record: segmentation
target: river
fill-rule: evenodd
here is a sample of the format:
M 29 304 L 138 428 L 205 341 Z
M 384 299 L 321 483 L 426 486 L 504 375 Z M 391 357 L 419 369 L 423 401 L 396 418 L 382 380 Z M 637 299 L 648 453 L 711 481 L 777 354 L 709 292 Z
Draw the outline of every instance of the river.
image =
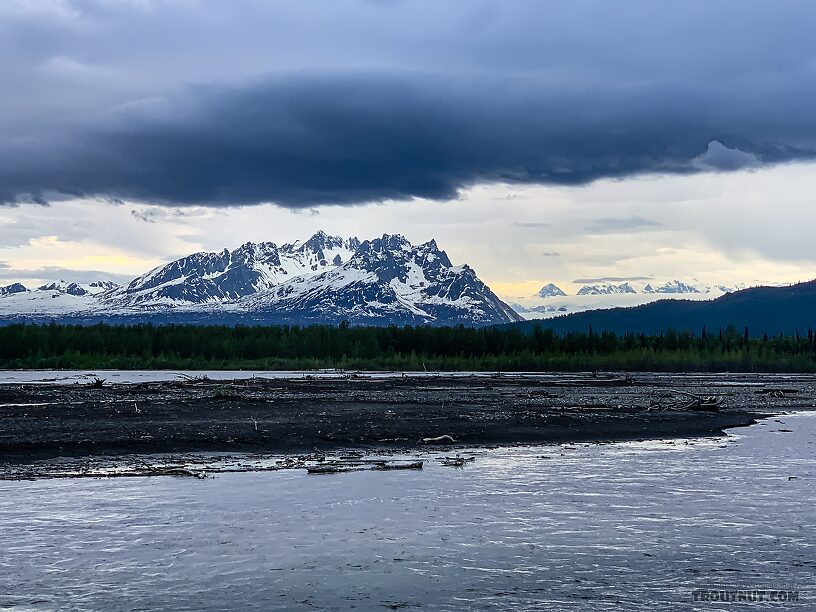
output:
M 729 604 L 692 602 L 694 588 L 765 588 L 798 591 L 798 601 L 772 604 L 773 609 L 814 609 L 816 564 L 816 415 L 811 412 L 772 418 L 717 439 L 501 448 L 478 451 L 476 461 L 461 468 L 444 467 L 430 455 L 422 471 L 370 472 L 308 476 L 304 470 L 219 475 L 203 480 L 167 477 L 0 482 L 0 609 L 24 610 L 349 609 L 442 609 L 652 610 L 733 609 Z

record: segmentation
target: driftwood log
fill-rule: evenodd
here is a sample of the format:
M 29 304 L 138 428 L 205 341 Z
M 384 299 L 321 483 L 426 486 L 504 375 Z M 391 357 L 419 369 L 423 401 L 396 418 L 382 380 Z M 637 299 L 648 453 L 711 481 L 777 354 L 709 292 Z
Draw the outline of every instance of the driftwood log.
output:
M 422 444 L 453 444 L 457 441 L 450 435 L 445 434 L 435 437 L 427 437 L 421 438 L 419 442 Z
M 667 410 L 718 412 L 724 402 L 724 398 L 717 396 L 704 396 L 691 393 L 686 391 L 671 389 L 672 390 L 662 391 L 660 395 L 656 397 L 652 397 L 650 401 L 649 410 Z

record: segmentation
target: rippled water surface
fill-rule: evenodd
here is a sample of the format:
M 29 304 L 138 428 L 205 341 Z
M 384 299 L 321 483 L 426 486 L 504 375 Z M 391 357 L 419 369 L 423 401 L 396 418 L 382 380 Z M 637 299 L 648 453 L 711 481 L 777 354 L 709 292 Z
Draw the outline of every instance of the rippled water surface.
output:
M 502 448 L 479 453 L 475 462 L 462 468 L 445 467 L 431 460 L 423 471 L 351 473 L 317 476 L 295 471 L 220 475 L 208 480 L 181 478 L 76 479 L 0 483 L 0 606 L 20 610 L 85 609 L 101 610 L 326 608 L 397 609 L 419 606 L 435 609 L 692 609 L 691 589 L 708 586 L 789 587 L 800 591 L 798 604 L 774 604 L 774 609 L 816 609 L 816 479 L 816 417 L 811 413 L 769 419 L 756 426 L 733 431 L 728 440 Z M 701 610 L 719 609 L 718 604 L 699 604 Z

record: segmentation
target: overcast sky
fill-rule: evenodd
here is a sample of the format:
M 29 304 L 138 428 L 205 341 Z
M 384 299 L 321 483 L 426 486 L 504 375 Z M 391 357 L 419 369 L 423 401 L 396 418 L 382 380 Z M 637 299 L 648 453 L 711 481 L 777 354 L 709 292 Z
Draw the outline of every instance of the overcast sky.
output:
M 287 2 L 244 0 L 2 0 L 0 14 L 0 281 L 34 283 L 59 276 L 85 280 L 99 275 L 121 280 L 188 252 L 236 246 L 248 240 L 292 241 L 320 230 L 363 238 L 398 232 L 417 242 L 435 238 L 456 263 L 469 262 L 484 280 L 504 295 L 526 295 L 548 281 L 573 289 L 579 280 L 609 278 L 695 279 L 729 284 L 798 281 L 816 277 L 810 225 L 816 150 L 816 41 L 812 34 L 816 4 L 809 0 L 622 1 L 338 0 Z

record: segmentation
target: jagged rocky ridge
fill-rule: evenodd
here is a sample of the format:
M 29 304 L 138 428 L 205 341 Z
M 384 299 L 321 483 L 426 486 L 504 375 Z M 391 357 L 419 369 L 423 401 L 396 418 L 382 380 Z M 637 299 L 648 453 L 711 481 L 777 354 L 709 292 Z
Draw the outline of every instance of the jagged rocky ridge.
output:
M 28 291 L 26 287 L 20 283 L 14 283 L 6 286 L 0 287 L 0 295 L 9 295 L 17 293 L 22 293 Z
M 578 292 L 577 295 L 604 295 L 627 294 L 635 294 L 637 292 L 629 282 L 617 285 L 590 285 L 582 287 Z
M 232 251 L 193 254 L 157 268 L 121 286 L 92 283 L 94 287 L 61 281 L 34 292 L 21 291 L 0 301 L 0 316 L 8 318 L 50 315 L 65 319 L 77 317 L 95 320 L 154 320 L 162 322 L 209 322 L 242 323 L 309 322 L 379 324 L 482 325 L 518 321 L 522 318 L 501 300 L 485 285 L 468 265 L 455 266 L 433 240 L 415 247 L 400 235 L 387 235 L 371 240 L 345 239 L 319 232 L 306 241 L 278 246 L 272 242 L 247 243 Z M 37 293 L 65 299 L 36 300 Z

